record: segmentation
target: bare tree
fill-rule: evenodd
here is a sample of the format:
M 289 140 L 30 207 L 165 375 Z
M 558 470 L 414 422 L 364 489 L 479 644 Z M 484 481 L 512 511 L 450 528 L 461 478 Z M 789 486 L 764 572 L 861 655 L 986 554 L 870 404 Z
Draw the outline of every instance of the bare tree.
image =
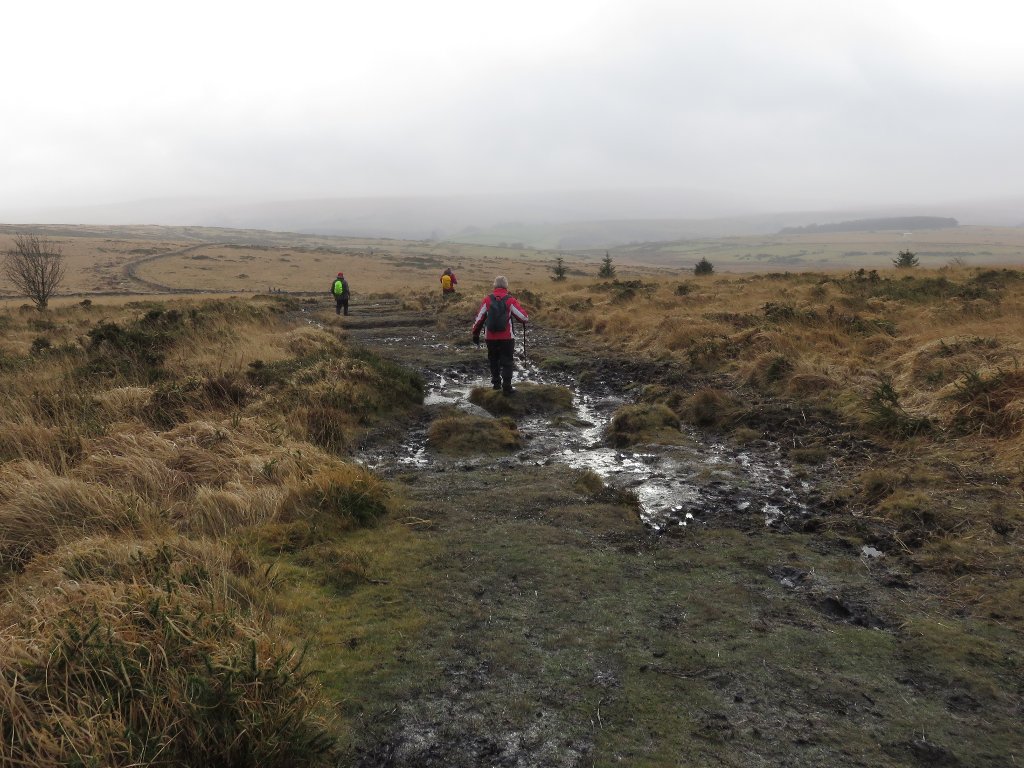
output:
M 3 273 L 19 292 L 34 302 L 38 310 L 43 310 L 63 279 L 65 271 L 64 258 L 60 246 L 47 239 L 32 235 L 16 235 L 13 248 L 6 252 L 3 263 Z

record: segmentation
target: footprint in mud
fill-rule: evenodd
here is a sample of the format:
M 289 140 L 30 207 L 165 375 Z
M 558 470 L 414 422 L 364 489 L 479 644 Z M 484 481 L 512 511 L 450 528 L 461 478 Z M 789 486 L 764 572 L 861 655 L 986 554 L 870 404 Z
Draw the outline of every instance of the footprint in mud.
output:
M 862 605 L 837 595 L 832 595 L 819 600 L 816 605 L 823 614 L 837 621 L 870 629 L 891 629 L 891 623 L 874 614 L 871 610 Z

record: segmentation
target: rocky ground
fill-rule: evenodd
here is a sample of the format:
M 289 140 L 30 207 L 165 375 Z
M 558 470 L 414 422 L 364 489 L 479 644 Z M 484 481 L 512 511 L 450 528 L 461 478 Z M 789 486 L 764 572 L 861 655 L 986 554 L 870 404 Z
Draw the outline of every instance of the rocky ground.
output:
M 512 455 L 447 457 L 432 449 L 424 437 L 430 421 L 451 408 L 472 410 L 465 397 L 472 386 L 486 384 L 486 354 L 469 343 L 470 303 L 413 309 L 382 299 L 354 306 L 342 325 L 353 340 L 422 372 L 429 390 L 421 420 L 376 433 L 363 446 L 360 458 L 392 481 L 403 496 L 403 515 L 424 558 L 415 568 L 394 567 L 379 583 L 361 586 L 363 601 L 387 593 L 389 603 L 424 616 L 416 631 L 386 654 L 355 638 L 331 655 L 332 663 L 371 669 L 342 709 L 353 727 L 348 761 L 361 766 L 823 766 L 1009 766 L 1024 761 L 1024 660 L 1019 637 L 997 623 L 968 618 L 920 582 L 896 552 L 884 552 L 844 533 L 841 486 L 866 456 L 881 449 L 845 433 L 841 425 L 782 403 L 748 403 L 744 439 L 684 427 L 679 445 L 615 449 L 603 444 L 603 428 L 617 407 L 636 398 L 642 384 L 661 382 L 698 387 L 671 367 L 590 355 L 572 339 L 533 329 L 520 378 L 569 386 L 578 406 L 570 418 L 526 417 L 519 420 L 526 447 Z M 811 441 L 831 449 L 811 465 L 792 462 L 793 449 Z

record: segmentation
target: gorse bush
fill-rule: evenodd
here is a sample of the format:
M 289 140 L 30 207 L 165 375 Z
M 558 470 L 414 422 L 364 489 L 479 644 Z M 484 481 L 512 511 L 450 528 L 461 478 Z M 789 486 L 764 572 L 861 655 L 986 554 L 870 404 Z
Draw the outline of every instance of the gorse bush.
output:
M 123 326 L 109 321 L 98 324 L 87 332 L 87 361 L 86 370 L 88 374 L 122 378 L 130 382 L 151 383 L 165 376 L 162 367 L 168 350 L 184 334 L 184 315 L 176 311 L 151 310 L 140 319 Z
M 999 301 L 1003 284 L 997 280 L 980 279 L 976 276 L 960 283 L 945 276 L 905 275 L 898 279 L 881 277 L 875 270 L 866 271 L 861 269 L 848 277 L 837 281 L 838 285 L 850 293 L 867 298 L 884 298 L 923 304 L 943 299 L 978 300 Z
M 867 399 L 866 408 L 868 415 L 868 424 L 873 428 L 885 434 L 896 437 L 909 437 L 930 431 L 934 425 L 928 417 L 911 415 L 900 403 L 900 398 L 889 376 L 881 376 Z
M 962 432 L 987 431 L 997 435 L 1005 435 L 1016 431 L 1024 420 L 1024 370 L 997 370 L 983 374 L 977 370 L 966 371 L 960 379 L 954 383 L 954 391 L 946 397 L 956 405 L 952 420 L 954 428 Z

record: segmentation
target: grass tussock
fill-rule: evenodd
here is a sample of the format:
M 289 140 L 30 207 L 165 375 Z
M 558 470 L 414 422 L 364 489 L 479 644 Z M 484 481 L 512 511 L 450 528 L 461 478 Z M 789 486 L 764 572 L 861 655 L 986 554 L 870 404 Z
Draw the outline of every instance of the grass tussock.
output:
M 697 426 L 707 428 L 724 428 L 735 422 L 740 413 L 739 406 L 733 397 L 727 393 L 715 388 L 704 388 L 693 394 L 682 403 L 680 414 L 684 421 Z
M 682 441 L 683 437 L 680 431 L 681 421 L 674 411 L 663 403 L 642 403 L 620 407 L 613 416 L 607 429 L 606 438 L 612 446 L 623 447 L 639 444 L 676 444 Z
M 148 387 L 126 386 L 103 390 L 95 393 L 94 398 L 106 417 L 112 422 L 143 418 L 153 396 L 153 389 Z
M 521 416 L 533 414 L 553 414 L 567 411 L 572 408 L 572 393 L 568 388 L 556 385 L 523 383 L 517 385 L 515 393 L 511 396 L 504 395 L 501 391 L 483 387 L 474 388 L 470 393 L 469 401 L 498 416 Z
M 101 485 L 64 477 L 52 476 L 33 482 L 25 482 L 0 506 L 0 575 L 5 571 L 20 570 L 37 554 L 48 552 L 63 542 L 85 534 L 112 533 L 125 535 L 142 532 L 148 527 L 156 525 L 156 512 L 140 497 Z
M 82 451 L 80 434 L 71 429 L 43 425 L 35 421 L 12 422 L 0 422 L 0 461 L 26 460 L 43 462 L 55 470 L 74 464 L 80 457 Z
M 267 631 L 260 615 L 222 589 L 226 574 L 237 580 L 246 576 L 222 570 L 224 564 L 170 548 L 125 551 L 114 541 L 109 554 L 102 542 L 66 555 L 54 564 L 46 590 L 26 590 L 4 607 L 0 644 L 0 694 L 4 740 L 0 752 L 7 764 L 32 766 L 176 764 L 186 766 L 312 766 L 329 764 L 334 743 L 326 721 L 317 714 L 322 705 L 298 654 Z
M 300 483 L 288 489 L 280 508 L 280 518 L 284 521 L 308 519 L 326 521 L 336 527 L 347 529 L 370 525 L 387 513 L 391 494 L 386 484 L 365 468 L 354 464 L 340 464 L 324 469 Z
M 428 431 L 428 443 L 432 449 L 448 455 L 463 456 L 503 454 L 512 452 L 522 447 L 523 439 L 515 422 L 509 417 L 490 418 L 459 412 L 451 412 L 443 415 L 433 421 Z

